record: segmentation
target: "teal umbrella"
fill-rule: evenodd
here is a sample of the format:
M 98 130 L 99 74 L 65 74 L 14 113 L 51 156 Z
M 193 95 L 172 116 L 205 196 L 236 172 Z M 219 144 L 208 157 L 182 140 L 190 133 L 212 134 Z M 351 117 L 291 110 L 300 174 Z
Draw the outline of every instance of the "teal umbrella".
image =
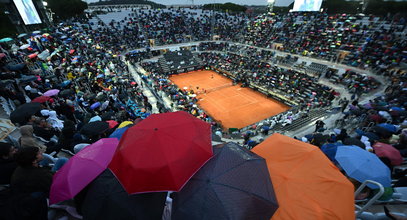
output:
M 4 39 L 0 39 L 0 43 L 12 41 L 14 39 L 10 38 L 2 38 Z

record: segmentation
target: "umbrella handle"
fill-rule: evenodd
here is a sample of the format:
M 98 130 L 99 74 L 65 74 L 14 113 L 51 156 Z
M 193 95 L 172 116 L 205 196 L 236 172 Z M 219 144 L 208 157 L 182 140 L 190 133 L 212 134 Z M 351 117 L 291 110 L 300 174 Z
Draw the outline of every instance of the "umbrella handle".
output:
M 384 191 L 384 187 L 379 183 L 375 181 L 369 180 L 365 180 L 362 184 L 356 191 L 354 194 L 355 198 L 367 185 L 368 184 L 373 184 L 378 186 L 379 188 L 379 192 L 373 197 L 362 207 L 359 206 L 355 204 L 355 207 L 360 210 L 357 212 L 356 217 L 360 216 L 360 215 L 383 195 Z

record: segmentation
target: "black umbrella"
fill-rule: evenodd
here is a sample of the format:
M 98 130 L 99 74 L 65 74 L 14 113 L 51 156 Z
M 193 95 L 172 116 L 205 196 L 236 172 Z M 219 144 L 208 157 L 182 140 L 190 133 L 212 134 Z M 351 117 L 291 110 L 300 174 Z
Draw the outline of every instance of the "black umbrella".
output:
M 101 94 L 101 95 L 96 96 L 96 100 L 99 101 L 103 101 L 107 99 L 107 96 L 105 94 Z
M 380 106 L 376 106 L 372 109 L 374 109 L 378 111 L 387 111 L 390 109 L 388 107 Z
M 23 75 L 20 79 L 19 77 L 19 81 L 23 83 L 31 82 L 37 80 L 37 77 L 35 76 L 31 76 Z
M 90 136 L 98 135 L 103 133 L 109 129 L 109 125 L 107 122 L 103 121 L 94 121 L 96 122 L 91 122 L 84 125 L 81 130 L 81 134 L 85 135 Z
M 20 106 L 14 111 L 10 114 L 10 120 L 14 123 L 20 123 L 22 124 L 28 121 L 29 118 L 33 115 L 39 112 L 42 108 L 40 103 L 32 102 L 30 103 L 26 103 Z
M 372 131 L 376 134 L 382 138 L 386 138 L 384 139 L 391 137 L 392 135 L 392 133 L 386 129 L 380 126 L 374 126 L 373 128 L 372 126 Z
M 346 138 L 345 140 L 344 138 L 343 144 L 348 145 L 353 145 L 361 147 L 363 149 L 365 149 L 366 146 L 365 145 L 363 142 L 356 138 Z
M 58 95 L 62 97 L 67 97 L 74 94 L 74 93 L 75 92 L 70 89 L 64 89 L 66 90 L 62 90 L 61 93 L 60 91 Z
M 252 152 L 231 142 L 214 148 L 214 155 L 189 181 L 180 192 L 175 194 L 172 211 L 172 219 L 198 219 L 203 220 L 244 219 L 270 219 L 278 207 L 273 187 L 265 160 Z
M 101 118 L 103 121 L 112 120 L 114 115 L 115 115 L 115 112 L 111 111 L 108 111 L 101 115 Z
M 83 97 L 85 98 L 83 99 L 90 100 L 97 98 L 96 97 L 96 95 L 92 93 L 86 93 Z
M 117 220 L 138 219 L 142 220 L 146 219 L 150 220 L 161 220 L 165 204 L 167 192 L 137 194 L 129 195 L 108 168 L 101 174 L 88 186 L 88 190 L 82 204 L 82 209 L 83 219 L 92 220 L 97 220 L 101 219 L 108 220 Z
M 324 135 L 320 133 L 315 133 L 311 141 L 312 144 L 320 147 L 321 146 L 326 143 L 326 141 L 331 137 L 328 135 Z

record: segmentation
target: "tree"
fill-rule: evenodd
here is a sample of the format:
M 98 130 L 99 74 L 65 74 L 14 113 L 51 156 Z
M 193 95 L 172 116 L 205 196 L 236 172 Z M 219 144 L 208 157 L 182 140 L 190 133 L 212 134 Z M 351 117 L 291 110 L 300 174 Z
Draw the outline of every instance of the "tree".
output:
M 81 0 L 63 0 L 65 1 L 59 0 L 47 0 L 48 6 L 55 14 L 59 19 L 65 19 L 70 18 L 83 13 L 86 8 L 87 10 L 87 3 Z
M 217 4 L 207 4 L 203 5 L 203 7 L 204 9 L 219 10 L 231 12 L 244 12 L 248 9 L 244 6 L 228 2 L 224 4 L 215 3 Z

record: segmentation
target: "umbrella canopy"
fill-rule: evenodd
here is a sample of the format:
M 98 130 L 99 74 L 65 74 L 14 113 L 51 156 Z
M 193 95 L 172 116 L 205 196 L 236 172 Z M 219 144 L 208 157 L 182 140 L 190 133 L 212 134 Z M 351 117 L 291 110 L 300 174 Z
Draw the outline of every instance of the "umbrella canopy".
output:
M 227 219 L 270 219 L 278 207 L 266 162 L 263 158 L 232 142 L 226 144 L 214 147 L 214 155 L 188 182 L 179 193 L 176 193 L 173 201 L 172 216 L 173 219 L 193 219 L 210 220 L 214 219 L 218 220 Z
M 359 147 L 363 149 L 367 148 L 366 147 L 364 143 L 358 139 L 356 138 L 346 138 L 345 140 L 344 138 L 343 144 L 346 145 L 354 145 Z
M 255 147 L 252 151 L 266 159 L 274 189 L 277 196 L 279 207 L 271 219 L 300 219 L 304 220 L 325 219 L 354 219 L 354 186 L 329 160 L 317 147 L 280 134 L 276 133 Z
M 28 121 L 29 117 L 39 112 L 42 108 L 40 103 L 34 102 L 30 102 L 32 103 L 26 103 L 20 106 L 14 111 L 10 114 L 10 120 L 14 123 L 24 123 Z
M 92 108 L 92 110 L 97 108 L 101 106 L 101 103 L 99 102 L 95 102 L 97 103 L 93 103 L 90 107 L 91 110 Z
M 391 162 L 391 165 L 396 166 L 398 166 L 402 164 L 404 160 L 403 159 L 400 153 L 400 151 L 395 148 L 391 145 L 379 142 L 377 142 L 372 146 L 376 155 L 380 157 L 384 157 L 388 158 Z
M 42 95 L 47 96 L 53 96 L 57 95 L 60 91 L 61 90 L 56 89 L 52 89 L 47 91 Z
M 37 53 L 33 53 L 27 56 L 30 57 L 28 58 L 32 59 L 37 57 Z
M 380 126 L 374 126 L 373 128 L 372 126 L 372 131 L 378 135 L 382 138 L 388 138 L 392 136 L 392 133 L 385 128 L 384 128 Z
M 9 41 L 13 41 L 13 39 L 11 38 L 2 38 L 1 40 L 0 38 L 0 43 L 9 42 Z
M 385 187 L 390 187 L 391 185 L 390 171 L 388 167 L 374 154 L 355 146 L 339 146 L 335 158 L 339 164 L 345 171 L 348 176 L 362 183 L 366 180 L 372 180 L 380 183 Z M 377 188 L 377 185 L 367 184 L 371 188 Z
M 163 191 L 179 191 L 182 187 L 201 166 L 210 159 L 213 154 L 211 143 L 211 131 L 210 124 L 204 122 L 183 111 L 169 113 L 155 114 L 142 121 L 136 125 L 128 129 L 122 137 L 118 148 L 109 167 L 118 178 L 128 193 L 154 192 Z
M 52 98 L 48 96 L 41 96 L 39 97 L 34 98 L 31 102 L 45 103 L 46 102 Z
M 25 83 L 37 80 L 38 78 L 35 76 L 31 76 L 23 75 L 20 79 L 19 77 L 19 81 L 23 83 Z
M 50 203 L 52 204 L 73 198 L 76 195 L 101 173 L 105 170 L 110 162 L 118 144 L 118 140 L 114 138 L 104 138 L 84 148 L 71 158 L 68 161 L 53 177 L 50 193 Z
M 17 37 L 17 38 L 21 38 L 27 36 L 27 34 L 25 33 L 21 33 L 23 34 L 19 34 Z
M 154 193 L 147 193 L 132 195 L 127 194 L 123 187 L 109 169 L 107 169 L 102 173 L 88 186 L 88 190 L 82 204 L 82 211 L 83 219 L 92 220 L 98 220 L 102 219 L 109 220 L 117 220 L 138 219 L 142 220 L 146 219 L 157 220 L 161 220 L 165 204 L 167 194 L 166 192 Z
M 381 127 L 392 133 L 396 133 L 397 131 L 397 127 L 395 125 L 387 123 L 383 123 L 376 125 L 380 127 Z
M 109 137 L 110 138 L 118 138 L 116 139 L 120 140 L 124 133 L 129 127 L 130 129 L 130 126 L 126 126 L 126 127 L 119 128 L 114 131 Z
M 59 95 L 63 97 L 67 97 L 74 94 L 74 91 L 70 89 L 64 89 L 66 90 L 61 90 L 63 91 L 59 92 Z
M 336 162 L 335 158 L 338 145 L 339 146 L 341 146 L 341 144 L 337 143 L 327 143 L 329 144 L 325 144 L 320 148 L 321 150 L 331 161 Z
M 81 130 L 81 134 L 85 135 L 90 136 L 98 135 L 103 133 L 107 130 L 109 129 L 109 125 L 107 122 L 101 121 L 93 121 L 95 122 L 91 122 L 84 125 Z
M 118 125 L 118 122 L 117 122 L 113 120 L 109 120 L 105 122 L 108 122 L 109 126 L 109 128 L 113 128 Z
M 101 115 L 101 119 L 105 121 L 109 120 L 113 120 L 112 119 L 115 114 L 115 112 L 111 111 L 107 111 L 109 112 L 106 112 Z
M 134 123 L 131 121 L 125 121 L 121 123 L 118 127 L 118 128 L 122 128 L 128 126 L 128 125 L 132 125 Z
M 26 49 L 30 47 L 30 44 L 25 44 L 19 47 L 19 48 L 23 50 L 24 49 Z

